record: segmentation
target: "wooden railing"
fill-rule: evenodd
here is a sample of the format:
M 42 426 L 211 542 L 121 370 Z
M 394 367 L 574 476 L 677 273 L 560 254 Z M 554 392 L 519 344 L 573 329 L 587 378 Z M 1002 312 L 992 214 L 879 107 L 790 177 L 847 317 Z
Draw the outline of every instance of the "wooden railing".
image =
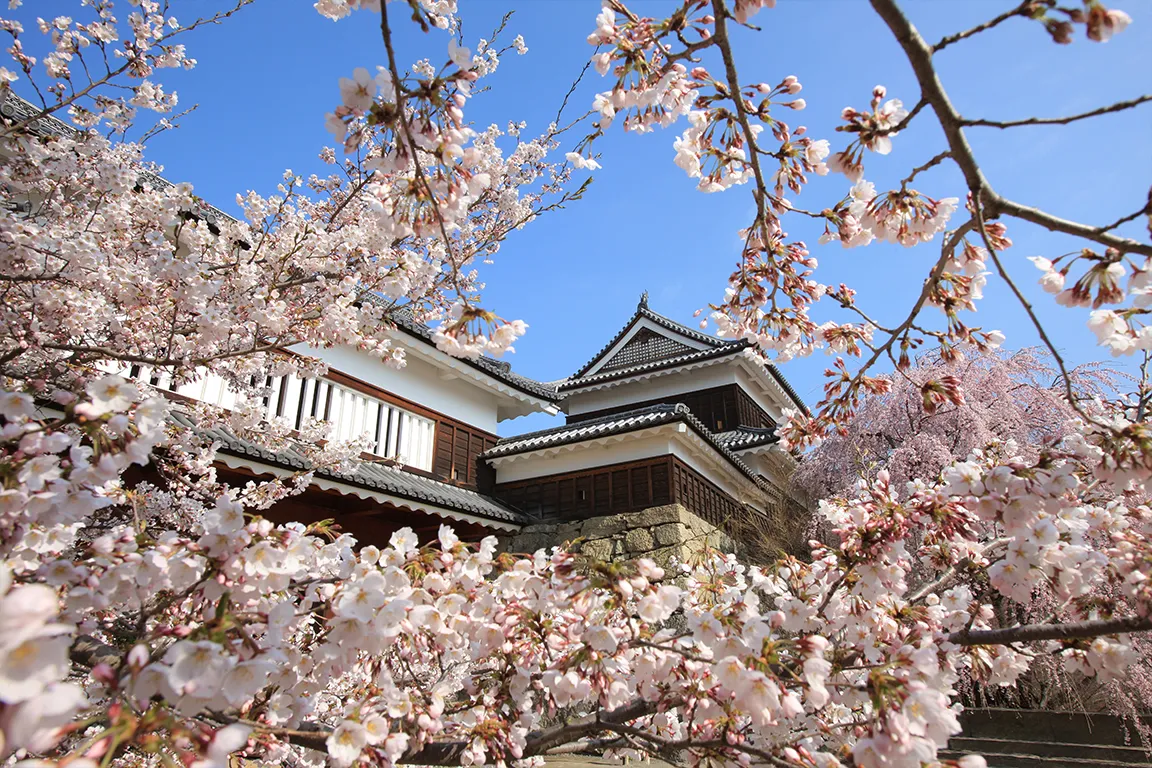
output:
M 333 427 L 328 439 L 349 441 L 367 434 L 371 441 L 370 452 L 378 456 L 395 459 L 405 465 L 427 471 L 432 471 L 435 440 L 435 422 L 385 401 L 323 378 L 301 378 L 294 375 L 267 378 L 263 400 L 266 418 L 298 428 L 310 417 L 327 422 Z M 240 401 L 241 395 L 230 388 L 223 377 L 206 371 L 194 381 L 172 388 L 172 376 L 164 370 L 135 365 L 118 373 L 179 395 L 225 408 L 234 408 Z

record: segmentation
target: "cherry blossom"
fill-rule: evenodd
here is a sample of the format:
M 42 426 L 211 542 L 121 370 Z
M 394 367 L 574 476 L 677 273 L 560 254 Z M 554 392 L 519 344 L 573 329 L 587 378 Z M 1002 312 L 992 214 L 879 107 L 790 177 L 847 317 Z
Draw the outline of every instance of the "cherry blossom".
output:
M 453 0 L 319 0 L 315 10 L 329 20 L 376 13 L 386 43 L 402 19 L 428 31 L 428 57 L 406 65 L 391 53 L 333 78 L 327 177 L 284 174 L 271 191 L 238 194 L 239 220 L 208 207 L 188 185 L 163 182 L 140 145 L 119 140 L 142 113 L 171 114 L 180 100 L 149 77 L 159 68 L 195 66 L 183 41 L 196 28 L 239 10 L 184 25 L 154 0 L 140 0 L 121 23 L 104 1 L 38 26 L 50 52 L 38 62 L 25 51 L 23 26 L 0 21 L 12 42 L 2 90 L 44 83 L 31 118 L 4 121 L 0 181 L 12 204 L 0 214 L 0 277 L 7 288 L 0 340 L 0 553 L 0 755 L 77 766 L 163 760 L 207 768 L 241 757 L 279 763 L 324 758 L 336 765 L 501 765 L 588 746 L 629 757 L 680 751 L 694 765 L 769 762 L 821 768 L 934 764 L 956 732 L 960 683 L 1010 687 L 1046 656 L 1079 674 L 1119 681 L 1142 655 L 1134 634 L 1152 628 L 1152 516 L 1144 489 L 1152 472 L 1146 387 L 1131 401 L 1084 393 L 1053 350 L 1064 392 L 1031 392 L 989 406 L 978 382 L 1005 383 L 995 370 L 969 381 L 956 367 L 1005 343 L 1006 334 L 970 323 L 988 279 L 1011 280 L 1000 256 L 1013 245 L 1004 218 L 1022 219 L 1086 241 L 1066 255 L 1034 259 L 1057 303 L 1090 310 L 1088 326 L 1116 354 L 1146 351 L 1152 248 L 1103 228 L 1058 220 L 997 195 L 958 136 L 977 125 L 958 116 L 941 88 L 910 108 L 876 87 L 868 111 L 844 110 L 845 148 L 788 122 L 809 105 L 798 75 L 741 78 L 732 57 L 730 28 L 774 7 L 770 0 L 676 2 L 668 19 L 651 19 L 609 0 L 590 22 L 594 69 L 612 84 L 593 98 L 593 130 L 558 159 L 565 130 L 552 124 L 530 139 L 520 121 L 478 131 L 465 115 L 508 50 L 525 51 L 524 39 L 463 41 Z M 678 565 L 594 562 L 558 547 L 517 555 L 499 552 L 495 538 L 466 544 L 446 526 L 431 543 L 402 528 L 387 541 L 360 542 L 326 522 L 274 524 L 261 513 L 309 484 L 308 472 L 229 488 L 217 478 L 205 429 L 223 425 L 274 450 L 289 445 L 323 468 L 358 458 L 358 444 L 328 440 L 320 423 L 294 431 L 263 421 L 256 403 L 269 375 L 323 373 L 321 363 L 285 350 L 346 345 L 402 367 L 389 322 L 401 310 L 433 325 L 436 346 L 459 357 L 509 352 L 528 327 L 480 305 L 480 267 L 514 231 L 572 198 L 571 171 L 599 169 L 597 137 L 614 126 L 639 134 L 679 124 L 668 157 L 705 194 L 751 189 L 755 206 L 725 292 L 708 316 L 725 337 L 749 340 L 749 361 L 783 361 L 824 348 L 833 354 L 824 402 L 780 425 L 784 445 L 799 448 L 827 439 L 814 464 L 836 454 L 833 435 L 868 429 L 871 404 L 901 397 L 913 419 L 972 428 L 945 451 L 932 428 L 915 427 L 885 468 L 839 473 L 855 482 L 817 495 L 823 536 L 805 557 L 755 565 L 711 550 Z M 890 327 L 870 316 L 851 286 L 823 284 L 814 250 L 786 233 L 795 216 L 814 217 L 841 246 L 936 244 L 922 293 L 906 321 Z M 863 162 L 895 162 L 898 131 L 930 112 L 941 122 L 949 146 L 887 192 L 863 179 Z M 172 401 L 132 369 L 146 367 L 180 383 L 213 372 L 245 396 L 232 411 Z M 1077 23 L 1099 42 L 1124 29 L 1129 17 L 1093 1 L 1081 9 L 1038 9 L 1036 18 L 1061 43 Z M 808 212 L 798 204 L 812 175 L 843 172 L 854 184 L 842 199 Z M 923 78 L 932 64 L 892 0 L 873 2 Z M 948 160 L 967 173 L 954 198 L 925 185 L 919 174 Z M 997 617 L 1004 600 L 1043 619 L 1016 626 Z M 911 354 L 931 340 L 936 363 L 913 367 Z M 90 51 L 109 52 L 106 66 L 79 66 Z M 894 363 L 893 375 L 869 373 L 881 357 Z M 133 467 L 148 467 L 155 479 L 136 483 Z M 1030 405 L 1044 411 L 1037 424 L 1020 416 Z M 819 316 L 830 304 L 851 319 Z

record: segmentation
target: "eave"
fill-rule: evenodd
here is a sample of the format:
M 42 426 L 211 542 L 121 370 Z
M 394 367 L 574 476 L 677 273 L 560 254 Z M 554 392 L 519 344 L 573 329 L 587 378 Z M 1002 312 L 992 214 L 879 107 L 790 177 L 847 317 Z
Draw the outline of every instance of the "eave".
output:
M 523 526 L 515 523 L 496 520 L 429 503 L 342 482 L 319 476 L 314 476 L 309 486 L 391 506 L 402 510 L 427 514 L 451 520 L 473 524 L 499 531 L 518 531 Z M 220 450 L 215 459 L 230 468 L 247 471 L 259 475 L 271 475 L 283 478 L 294 473 L 290 470 Z

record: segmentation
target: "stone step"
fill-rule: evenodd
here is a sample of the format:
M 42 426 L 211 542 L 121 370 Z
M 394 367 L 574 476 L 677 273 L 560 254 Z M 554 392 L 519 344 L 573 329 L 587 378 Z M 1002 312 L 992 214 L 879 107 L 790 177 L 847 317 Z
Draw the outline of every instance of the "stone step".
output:
M 980 753 L 986 759 L 988 768 L 1130 768 L 1134 765 L 1149 765 L 1149 763 L 1136 763 L 1105 760 L 1043 756 L 1038 755 L 991 753 Z M 941 750 L 938 754 L 941 759 L 956 760 L 973 753 L 968 751 Z
M 1043 742 L 977 738 L 962 736 L 951 739 L 948 749 L 959 752 L 982 754 L 1018 754 L 1050 758 L 1064 758 L 1070 766 L 1084 760 L 1112 761 L 1129 765 L 1150 765 L 1150 756 L 1144 748 L 1132 746 L 1095 745 L 1060 742 Z
M 965 737 L 1035 742 L 1074 743 L 1103 746 L 1129 747 L 1136 739 L 1132 724 L 1125 725 L 1122 719 L 1114 715 L 1091 713 L 1067 713 L 1031 710 L 997 709 L 969 709 L 960 716 Z M 1152 717 L 1146 716 L 1140 719 L 1152 726 Z

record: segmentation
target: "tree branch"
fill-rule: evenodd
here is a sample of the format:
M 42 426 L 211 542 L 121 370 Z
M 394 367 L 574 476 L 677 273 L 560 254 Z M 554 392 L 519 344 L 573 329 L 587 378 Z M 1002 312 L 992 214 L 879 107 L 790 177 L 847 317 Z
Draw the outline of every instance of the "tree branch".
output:
M 964 126 L 976 126 L 993 127 L 1002 129 L 1021 126 L 1038 125 L 1063 125 L 1080 120 L 1128 109 L 1152 100 L 1152 94 L 1147 94 L 1130 100 L 1124 101 L 1083 113 L 1060 118 L 1032 118 L 1010 121 L 996 121 L 981 119 L 962 119 L 960 123 Z
M 598 711 L 558 726 L 529 734 L 523 752 L 524 757 L 542 755 L 558 747 L 604 731 L 610 731 L 617 726 L 656 712 L 661 708 L 661 703 L 638 700 L 608 712 Z M 399 762 L 406 764 L 436 766 L 456 766 L 461 764 L 460 758 L 471 742 L 465 741 L 433 742 L 405 755 Z M 234 721 L 272 734 L 293 744 L 323 752 L 327 751 L 326 741 L 332 732 L 324 728 L 280 729 L 252 721 L 238 720 Z M 664 707 L 676 706 L 681 702 L 674 700 L 663 703 Z
M 915 167 L 906 178 L 901 181 L 901 188 L 904 189 L 913 181 L 918 174 L 932 168 L 951 157 L 951 152 L 946 150 L 938 154 L 922 165 Z
M 963 646 L 988 645 L 1003 645 L 1020 642 L 1055 640 L 1088 639 L 1108 635 L 1132 633 L 1152 630 L 1152 617 L 1132 616 L 1105 620 L 1093 620 L 1060 624 L 1036 624 L 988 630 L 961 630 L 948 635 L 949 642 Z
M 1057 231 L 1094 241 L 1106 246 L 1115 248 L 1123 253 L 1135 253 L 1152 257 L 1152 245 L 1141 243 L 1131 239 L 1107 234 L 1103 229 L 1060 218 L 1037 209 L 992 194 L 987 206 L 992 213 L 1007 215 L 1036 224 L 1052 231 Z
M 1034 0 L 1025 0 L 1019 6 L 996 17 L 987 22 L 981 24 L 962 32 L 944 37 L 932 48 L 932 52 L 937 52 L 952 44 L 994 27 L 1015 16 L 1029 14 L 1034 4 Z
M 967 188 L 974 193 L 980 194 L 989 219 L 1005 214 L 1053 230 L 1087 239 L 1124 252 L 1152 256 L 1152 245 L 1105 233 L 1098 228 L 1062 219 L 1034 208 L 1005 199 L 997 194 L 984 176 L 962 129 L 964 124 L 943 87 L 932 61 L 933 51 L 894 0 L 871 0 L 871 5 L 884 21 L 903 49 L 921 88 L 922 96 L 932 107 L 941 125 L 953 157 L 964 176 Z
M 921 88 L 922 98 L 928 102 L 936 113 L 955 161 L 962 171 L 969 189 L 991 189 L 977 163 L 973 152 L 961 128 L 961 119 L 954 108 L 937 74 L 932 60 L 933 50 L 893 0 L 870 0 L 874 9 L 890 29 L 905 53 Z

